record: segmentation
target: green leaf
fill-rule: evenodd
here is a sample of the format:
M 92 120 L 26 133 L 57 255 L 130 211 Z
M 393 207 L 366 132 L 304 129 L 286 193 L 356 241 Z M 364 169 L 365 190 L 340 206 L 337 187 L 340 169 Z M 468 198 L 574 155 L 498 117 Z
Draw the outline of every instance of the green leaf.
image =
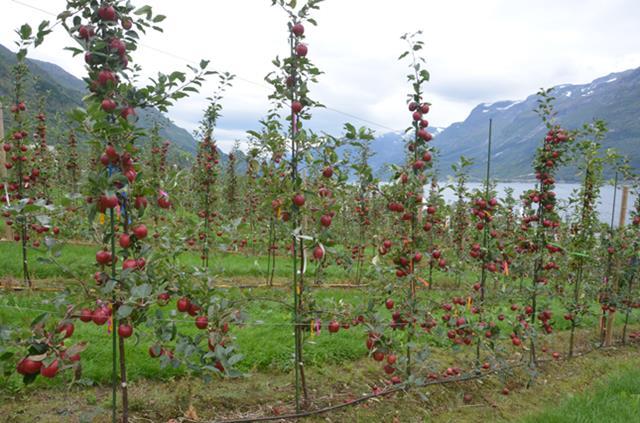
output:
M 239 362 L 243 359 L 243 355 L 241 354 L 236 354 L 232 356 L 227 360 L 227 361 L 230 366 L 232 366 Z
M 19 30 L 19 34 L 22 40 L 27 40 L 32 34 L 32 30 L 31 26 L 25 23 L 21 26 Z
M 42 226 L 50 226 L 51 222 L 51 218 L 49 216 L 45 215 L 38 215 L 37 214 L 36 219 Z
M 116 313 L 116 316 L 120 319 L 124 319 L 131 315 L 132 311 L 133 311 L 133 307 L 125 304 L 126 305 L 121 305 L 118 309 Z
M 49 314 L 50 313 L 47 312 L 43 313 L 38 316 L 32 321 L 30 326 L 33 327 L 40 324 L 48 318 Z
M 14 353 L 10 351 L 5 351 L 4 353 L 0 355 L 0 361 L 5 361 L 13 357 Z
M 131 294 L 133 298 L 145 298 L 151 295 L 152 290 L 152 286 L 149 284 L 143 284 L 133 288 L 131 291 Z
M 37 372 L 36 374 L 26 375 L 24 375 L 23 379 L 23 383 L 26 385 L 33 383 L 35 381 L 38 374 Z
M 135 15 L 147 15 L 147 19 L 149 19 L 152 12 L 151 7 L 148 5 L 146 5 L 141 7 L 134 12 Z

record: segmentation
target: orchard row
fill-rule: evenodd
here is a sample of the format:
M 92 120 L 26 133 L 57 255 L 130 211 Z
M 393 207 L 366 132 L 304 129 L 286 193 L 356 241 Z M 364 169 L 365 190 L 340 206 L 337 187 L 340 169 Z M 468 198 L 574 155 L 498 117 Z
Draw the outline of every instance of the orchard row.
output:
M 74 44 L 69 50 L 85 59 L 86 107 L 68 114 L 66 145 L 47 146 L 47 119 L 41 105 L 34 114 L 26 102 L 27 50 L 40 44 L 51 29 L 46 21 L 34 33 L 28 24 L 21 27 L 15 78 L 15 100 L 10 109 L 12 125 L 2 147 L 6 154 L 3 215 L 12 237 L 21 250 L 24 281 L 30 287 L 29 251 L 45 249 L 53 266 L 68 242 L 87 242 L 95 249 L 94 274 L 72 274 L 74 297 L 62 305 L 60 316 L 42 315 L 28 328 L 14 328 L 1 349 L 27 383 L 75 367 L 87 345 L 81 340 L 69 346 L 77 321 L 112 328 L 114 405 L 117 385 L 121 385 L 124 422 L 128 419 L 125 344 L 143 326 L 154 338 L 149 356 L 205 377 L 239 375 L 234 366 L 242 359 L 229 327 L 241 328 L 246 300 L 230 299 L 218 284 L 210 262 L 223 252 L 267 257 L 266 285 L 273 285 L 277 258 L 291 259 L 291 323 L 297 411 L 311 404 L 305 376 L 304 346 L 311 333 L 323 327 L 331 334 L 358 326 L 371 358 L 379 363 L 390 384 L 419 385 L 432 380 L 495 370 L 521 356 L 532 371 L 547 348 L 545 339 L 559 327 L 571 334 L 565 351 L 549 351 L 555 359 L 574 356 L 577 329 L 594 329 L 602 346 L 614 342 L 612 321 L 619 312 L 625 317 L 621 342 L 626 342 L 633 310 L 640 307 L 637 274 L 640 234 L 640 200 L 635 204 L 631 222 L 616 229 L 600 224 L 596 209 L 605 166 L 615 166 L 638 190 L 638 176 L 619 158 L 602 151 L 607 128 L 602 121 L 589 122 L 578 130 L 567 130 L 555 118 L 551 91 L 540 91 L 538 113 L 548 131 L 531 160 L 537 185 L 520 197 L 496 195 L 489 162 L 483 190 L 468 189 L 468 161 L 464 157 L 453 167 L 456 202 L 446 205 L 433 163 L 437 158 L 437 141 L 429 130 L 428 79 L 419 32 L 401 37 L 408 47 L 399 58 L 408 62 L 406 111 L 405 163 L 393 167 L 390 181 L 379 181 L 370 165 L 373 131 L 348 124 L 340 136 L 321 135 L 305 128 L 317 103 L 309 95 L 321 71 L 312 63 L 313 49 L 306 41 L 319 1 L 272 1 L 288 15 L 289 56 L 273 60 L 276 69 L 265 78 L 272 85 L 271 106 L 258 131 L 249 131 L 250 147 L 244 154 L 236 147 L 224 160 L 216 145 L 215 128 L 221 113 L 224 94 L 234 81 L 232 74 L 207 70 L 206 60 L 188 72 L 165 72 L 145 86 L 133 85 L 133 57 L 141 36 L 165 19 L 146 6 L 135 9 L 128 1 L 71 1 L 57 19 Z M 162 110 L 198 89 L 208 76 L 219 82 L 200 123 L 198 152 L 188 172 L 173 164 L 171 142 L 162 140 L 157 126 L 146 132 L 137 125 L 140 110 L 153 107 Z M 327 281 L 326 273 L 333 267 L 343 268 L 349 282 L 366 292 L 367 302 L 356 307 L 338 302 L 330 309 L 318 305 L 310 287 Z M 578 167 L 583 183 L 569 205 L 569 218 L 562 220 L 554 188 L 557 169 L 570 164 Z M 434 342 L 466 351 L 460 367 L 434 369 L 428 351 Z M 179 333 L 169 305 L 175 299 L 177 312 L 189 315 L 199 332 L 196 337 Z M 429 291 L 440 288 L 452 290 L 450 301 L 429 301 Z M 201 263 L 195 268 L 183 265 L 175 258 L 197 253 Z M 585 327 L 595 312 L 601 324 L 596 328 Z M 510 312 L 499 312 L 506 303 Z

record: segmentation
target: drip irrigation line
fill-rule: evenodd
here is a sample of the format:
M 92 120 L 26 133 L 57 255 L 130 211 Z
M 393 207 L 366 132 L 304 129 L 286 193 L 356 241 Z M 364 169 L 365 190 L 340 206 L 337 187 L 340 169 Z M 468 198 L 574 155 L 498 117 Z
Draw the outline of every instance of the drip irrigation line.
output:
M 242 418 L 204 421 L 185 418 L 183 421 L 197 423 L 242 423 L 298 419 L 331 412 L 362 403 L 374 398 L 383 397 L 395 393 L 403 391 L 407 392 L 411 387 L 404 384 L 393 386 L 381 392 L 364 395 L 356 399 L 347 401 L 343 403 L 298 413 L 294 413 L 270 416 L 250 417 Z M 417 387 L 418 389 L 436 385 L 442 385 L 481 379 L 492 375 L 498 373 L 528 366 L 529 362 L 521 361 L 521 362 L 506 366 L 496 367 L 486 371 L 475 371 L 456 377 L 444 379 L 430 380 Z M 583 357 L 602 348 L 596 347 L 573 357 Z M 536 361 L 540 363 L 559 361 L 555 359 L 543 359 Z M 569 359 L 562 358 L 563 362 Z

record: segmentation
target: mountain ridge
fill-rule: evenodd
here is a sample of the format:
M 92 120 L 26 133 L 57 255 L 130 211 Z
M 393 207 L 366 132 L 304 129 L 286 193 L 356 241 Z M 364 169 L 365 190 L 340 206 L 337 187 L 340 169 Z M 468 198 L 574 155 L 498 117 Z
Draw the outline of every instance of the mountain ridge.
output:
M 433 143 L 439 152 L 435 163 L 440 174 L 444 176 L 452 175 L 451 166 L 462 155 L 473 160 L 474 164 L 470 168 L 470 176 L 474 179 L 482 179 L 485 170 L 488 138 L 489 118 L 493 120 L 492 137 L 492 177 L 505 180 L 534 180 L 531 160 L 547 129 L 535 113 L 537 94 L 531 94 L 522 100 L 502 100 L 491 103 L 481 103 L 472 109 L 464 121 L 454 123 L 435 135 Z M 567 129 L 576 129 L 595 119 L 606 120 L 609 131 L 603 143 L 603 148 L 615 148 L 622 154 L 627 155 L 633 168 L 640 168 L 640 67 L 602 76 L 586 84 L 563 84 L 555 86 L 552 92 L 556 99 L 557 122 Z M 576 168 L 568 165 L 560 170 L 558 179 L 577 180 Z M 383 140 L 391 138 L 393 132 L 380 135 L 373 144 L 375 153 L 387 152 L 389 148 L 374 148 Z M 399 150 L 386 163 L 400 164 L 404 158 L 403 150 Z M 612 170 L 607 168 L 606 175 L 611 176 Z
M 76 107 L 83 107 L 82 99 L 85 94 L 85 83 L 54 63 L 27 58 L 27 64 L 33 77 L 34 77 L 32 93 L 49 93 L 45 98 L 45 111 L 50 117 L 60 112 L 66 112 Z M 176 125 L 166 116 L 156 109 L 138 110 L 139 123 L 142 127 L 148 129 L 156 122 L 161 126 L 160 136 L 171 141 L 174 146 L 182 153 L 195 156 L 197 148 L 197 142 L 187 130 Z M 0 44 L 0 98 L 7 98 L 13 91 L 13 79 L 11 75 L 11 68 L 16 62 L 15 53 Z M 9 113 L 5 113 L 5 127 L 9 127 Z M 37 99 L 28 95 L 29 102 L 33 102 Z M 51 144 L 55 144 L 55 140 L 51 140 Z

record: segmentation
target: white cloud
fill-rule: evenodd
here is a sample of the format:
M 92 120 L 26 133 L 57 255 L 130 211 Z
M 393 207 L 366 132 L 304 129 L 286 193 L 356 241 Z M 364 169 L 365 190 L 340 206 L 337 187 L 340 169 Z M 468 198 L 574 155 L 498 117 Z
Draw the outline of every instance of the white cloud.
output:
M 612 72 L 640 66 L 640 2 L 633 0 L 539 0 L 535 2 L 500 0 L 465 0 L 446 2 L 431 0 L 399 0 L 392 2 L 364 0 L 326 0 L 317 14 L 319 27 L 308 27 L 306 32 L 310 58 L 325 72 L 312 95 L 327 106 L 377 123 L 387 128 L 403 129 L 410 120 L 405 108 L 405 95 L 409 88 L 405 82 L 406 64 L 395 60 L 405 47 L 399 37 L 404 31 L 424 30 L 425 53 L 432 79 L 427 89 L 428 100 L 434 103 L 429 118 L 433 126 L 444 126 L 464 119 L 477 103 L 521 99 L 540 88 L 565 83 L 583 83 Z M 213 67 L 235 73 L 240 77 L 226 95 L 220 128 L 230 134 L 227 144 L 247 129 L 256 127 L 256 122 L 267 110 L 269 89 L 262 79 L 272 69 L 271 58 L 287 52 L 286 17 L 267 0 L 219 0 L 206 2 L 193 0 L 149 0 L 157 12 L 168 15 L 164 33 L 155 33 L 145 38 L 134 59 L 150 73 L 184 67 L 184 58 L 195 61 L 205 57 L 211 59 Z M 5 0 L 0 20 L 0 43 L 12 47 L 15 36 L 10 30 L 27 21 L 34 24 L 48 16 L 11 0 Z M 83 72 L 81 60 L 61 50 L 68 43 L 65 35 L 59 32 L 33 53 L 33 57 L 54 62 L 78 76 Z M 207 97 L 215 86 L 207 82 L 201 95 L 180 102 L 169 113 L 171 118 L 189 130 L 196 128 Z M 317 112 L 314 128 L 338 132 L 345 121 L 364 124 L 332 110 Z M 64 6 L 64 0 L 19 0 L 56 13 Z M 384 128 L 368 125 L 384 132 Z M 159 53 L 156 48 L 172 54 Z

